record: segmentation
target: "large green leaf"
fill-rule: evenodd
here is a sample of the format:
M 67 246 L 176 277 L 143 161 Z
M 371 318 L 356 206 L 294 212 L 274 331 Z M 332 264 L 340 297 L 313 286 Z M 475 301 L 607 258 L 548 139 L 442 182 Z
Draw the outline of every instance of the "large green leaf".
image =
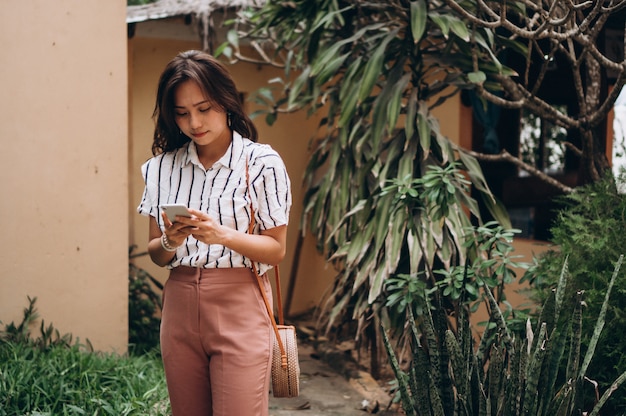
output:
M 414 43 L 417 44 L 420 40 L 424 34 L 426 29 L 427 15 L 427 5 L 426 0 L 418 0 L 410 2 L 411 31 Z
M 396 29 L 391 31 L 376 48 L 366 64 L 362 79 L 360 81 L 360 86 L 358 96 L 358 101 L 361 102 L 365 100 L 370 94 L 374 86 L 381 75 L 383 66 L 385 61 L 385 54 L 388 44 L 397 36 L 398 30 Z

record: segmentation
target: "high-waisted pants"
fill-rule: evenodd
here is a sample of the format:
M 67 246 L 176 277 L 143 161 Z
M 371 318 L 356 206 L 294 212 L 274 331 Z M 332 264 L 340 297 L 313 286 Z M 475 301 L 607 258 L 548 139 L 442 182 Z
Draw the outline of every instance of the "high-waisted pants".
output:
M 161 349 L 173 416 L 267 416 L 273 334 L 270 320 L 255 277 L 252 271 L 246 268 L 216 269 L 200 269 L 181 266 L 173 269 L 164 287 L 161 329 Z M 268 299 L 271 303 L 271 287 L 266 276 L 262 277 Z

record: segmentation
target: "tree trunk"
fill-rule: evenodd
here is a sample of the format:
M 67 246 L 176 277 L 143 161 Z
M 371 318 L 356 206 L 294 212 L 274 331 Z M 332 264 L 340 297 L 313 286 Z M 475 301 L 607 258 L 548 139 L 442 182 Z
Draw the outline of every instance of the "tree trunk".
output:
M 604 175 L 606 171 L 611 169 L 605 150 L 605 146 L 600 141 L 602 126 L 583 125 L 581 128 L 582 152 L 579 173 L 578 184 L 582 185 L 598 181 Z M 584 104 L 581 110 L 581 120 L 590 119 L 599 109 L 602 90 L 602 76 L 600 63 L 590 55 L 586 56 L 584 69 L 585 73 L 585 86 L 582 92 L 584 95 Z

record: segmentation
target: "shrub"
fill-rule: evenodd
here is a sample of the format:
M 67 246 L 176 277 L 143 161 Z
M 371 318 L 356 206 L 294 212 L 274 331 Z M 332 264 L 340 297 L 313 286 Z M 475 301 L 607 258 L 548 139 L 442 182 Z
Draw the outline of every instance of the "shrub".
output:
M 145 270 L 135 265 L 133 261 L 135 258 L 147 255 L 147 252 L 133 253 L 135 246 L 130 246 L 129 252 L 129 351 L 134 354 L 143 354 L 152 351 L 158 351 L 159 347 L 160 313 L 161 314 L 161 293 L 163 289 L 163 285 Z
M 29 329 L 38 317 L 34 305 L 37 298 L 29 299 L 30 304 L 24 311 L 24 320 L 19 324 L 9 323 L 0 334 L 0 415 L 75 415 L 79 414 L 102 415 L 166 415 L 170 408 L 161 361 L 154 353 L 139 357 L 121 356 L 113 354 L 96 353 L 77 342 L 72 343 L 70 334 L 62 335 L 50 325 L 46 327 L 42 322 L 40 335 L 34 336 Z
M 566 302 L 568 287 L 567 267 L 563 267 L 557 287 L 546 300 L 539 320 L 534 330 L 528 320 L 526 332 L 517 334 L 511 331 L 490 289 L 484 284 L 482 289 L 489 300 L 491 324 L 475 346 L 470 328 L 468 307 L 460 308 L 455 330 L 449 329 L 445 314 L 439 303 L 441 293 L 435 292 L 433 306 L 427 295 L 417 298 L 425 302 L 421 309 L 426 312 L 416 320 L 411 308 L 407 308 L 408 328 L 411 335 L 411 353 L 409 363 L 400 363 L 383 326 L 385 346 L 396 376 L 403 408 L 407 415 L 431 416 L 522 416 L 560 416 L 579 415 L 589 409 L 589 416 L 596 416 L 615 390 L 626 380 L 626 372 L 620 375 L 596 403 L 584 402 L 583 390 L 591 386 L 586 380 L 587 371 L 603 328 L 610 295 L 622 262 L 621 256 L 605 291 L 605 297 L 585 354 L 581 353 L 583 292 L 576 291 L 576 302 Z M 558 374 L 562 362 L 566 362 L 564 374 Z
M 556 248 L 535 259 L 536 265 L 529 270 L 524 278 L 530 281 L 534 299 L 540 303 L 557 283 L 558 270 L 567 256 L 572 283 L 569 287 L 584 291 L 586 305 L 582 323 L 582 330 L 584 337 L 582 347 L 587 349 L 587 342 L 594 330 L 595 318 L 599 314 L 604 294 L 613 266 L 610 259 L 615 259 L 626 250 L 626 195 L 620 194 L 613 178 L 609 176 L 598 182 L 579 188 L 573 193 L 560 199 L 562 207 L 551 230 Z M 611 303 L 608 307 L 606 319 L 606 329 L 601 336 L 594 360 L 589 369 L 589 377 L 599 383 L 600 388 L 604 389 L 610 386 L 615 377 L 626 370 L 626 345 L 623 341 L 623 335 L 626 331 L 626 279 L 623 272 L 617 278 Z M 615 400 L 608 408 L 609 414 L 626 414 L 626 392 L 620 391 L 615 393 L 619 400 Z M 574 299 L 574 292 L 571 288 L 566 298 Z M 619 178 L 618 183 L 623 182 L 623 178 Z

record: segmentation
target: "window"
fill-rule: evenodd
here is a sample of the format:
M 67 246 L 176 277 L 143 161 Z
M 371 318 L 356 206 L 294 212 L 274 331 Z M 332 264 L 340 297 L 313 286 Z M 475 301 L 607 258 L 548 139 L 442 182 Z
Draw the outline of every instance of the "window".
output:
M 520 122 L 520 156 L 524 162 L 546 173 L 551 174 L 563 173 L 565 169 L 565 147 L 564 142 L 567 138 L 567 131 L 564 127 L 557 126 L 524 109 Z M 555 106 L 560 112 L 567 112 L 567 106 Z M 519 176 L 525 176 L 529 174 L 524 171 L 520 171 Z

